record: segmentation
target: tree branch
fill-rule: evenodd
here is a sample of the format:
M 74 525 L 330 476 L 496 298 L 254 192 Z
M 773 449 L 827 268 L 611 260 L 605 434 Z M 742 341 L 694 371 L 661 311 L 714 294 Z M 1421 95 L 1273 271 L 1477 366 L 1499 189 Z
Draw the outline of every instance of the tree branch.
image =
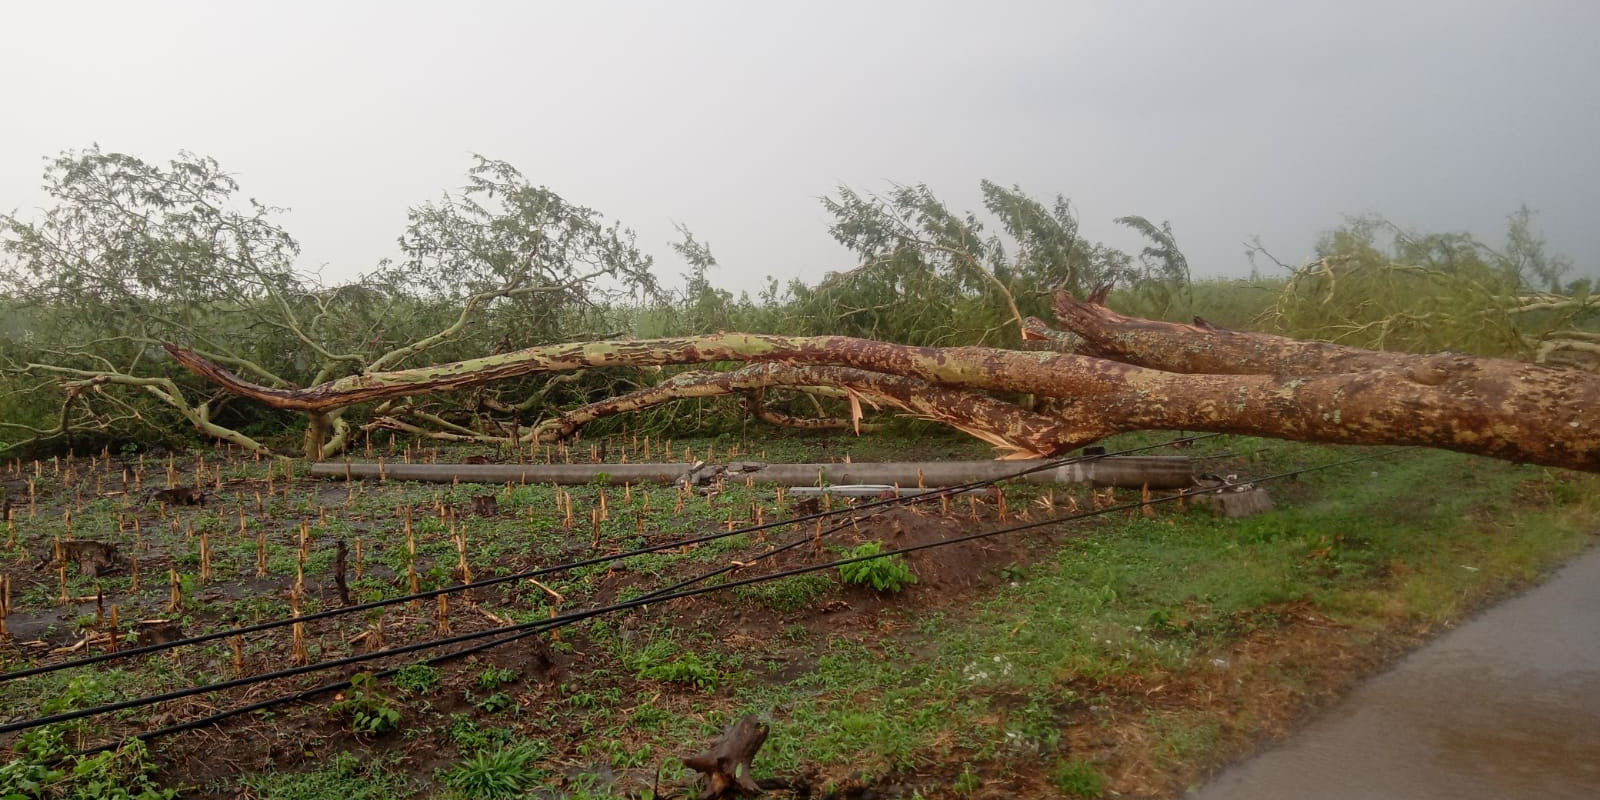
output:
M 352 376 L 298 391 L 255 386 L 177 345 L 166 345 L 177 361 L 228 390 L 283 409 L 322 411 L 368 401 L 455 389 L 550 371 L 578 368 L 745 361 L 850 367 L 972 390 L 1025 393 L 1064 399 L 1055 411 L 1075 441 L 1091 441 L 1120 431 L 1158 429 L 1214 431 L 1333 443 L 1424 445 L 1548 465 L 1600 471 L 1600 438 L 1593 433 L 1600 420 L 1600 376 L 1506 360 L 1449 355 L 1396 357 L 1396 365 L 1354 373 L 1319 372 L 1305 376 L 1177 374 L 1077 355 L 1012 351 L 978 347 L 926 348 L 842 337 L 796 337 L 729 333 L 690 338 L 553 345 L 416 369 Z
M 676 400 L 711 397 L 776 387 L 835 387 L 856 394 L 864 400 L 897 407 L 916 417 L 947 424 L 994 445 L 1007 458 L 1041 458 L 1082 445 L 1060 422 L 975 392 L 937 387 L 918 379 L 842 367 L 800 366 L 765 362 L 730 372 L 685 372 L 654 386 L 587 405 L 536 426 L 534 436 L 547 443 L 570 437 L 579 427 L 602 417 L 633 412 Z

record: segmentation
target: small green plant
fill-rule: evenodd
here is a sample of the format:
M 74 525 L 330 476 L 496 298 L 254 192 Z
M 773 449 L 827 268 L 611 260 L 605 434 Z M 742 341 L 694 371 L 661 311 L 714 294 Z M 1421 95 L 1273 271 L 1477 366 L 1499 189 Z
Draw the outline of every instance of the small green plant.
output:
M 4 800 L 27 800 L 31 798 L 66 798 L 70 800 L 169 800 L 178 797 L 178 789 L 162 789 L 153 780 L 154 767 L 149 761 L 145 744 L 138 740 L 131 740 L 117 749 L 90 756 L 72 756 L 62 728 L 51 726 L 25 734 L 19 741 L 19 758 L 0 765 L 0 797 Z
M 1029 702 L 1010 713 L 1006 728 L 1006 737 L 1011 746 L 1043 754 L 1052 753 L 1059 746 L 1061 731 L 1047 694 L 1042 691 L 1035 691 L 1029 698 Z
M 394 769 L 395 755 L 369 755 L 365 757 L 349 752 L 339 752 L 321 768 L 306 772 L 270 772 L 243 777 L 240 782 L 251 791 L 249 796 L 265 800 L 323 800 L 328 797 L 343 800 L 389 800 L 406 795 L 408 788 L 405 776 Z
M 378 735 L 396 729 L 402 718 L 401 712 L 392 703 L 390 699 L 378 690 L 376 679 L 369 673 L 358 673 L 351 678 L 351 686 L 343 698 L 330 706 L 330 711 L 337 715 L 348 717 L 353 731 L 359 734 Z
M 449 736 L 463 754 L 477 754 L 490 749 L 503 747 L 511 741 L 512 731 L 502 728 L 487 728 L 480 725 L 465 714 L 452 715 L 452 721 L 449 730 Z
M 970 766 L 966 766 L 952 784 L 952 791 L 960 795 L 970 795 L 982 786 L 981 777 L 971 770 Z
M 839 565 L 840 578 L 846 583 L 870 586 L 873 590 L 882 593 L 897 593 L 918 580 L 902 558 L 898 555 L 879 557 Z M 862 558 L 880 553 L 883 549 L 882 542 L 866 542 L 844 553 L 846 558 Z
M 1052 783 L 1061 791 L 1069 796 L 1088 798 L 1098 798 L 1104 795 L 1103 779 L 1097 769 L 1089 762 L 1078 760 L 1065 760 L 1058 763 L 1052 774 Z
M 430 693 L 439 686 L 442 681 L 442 675 L 439 670 L 426 664 L 419 663 L 408 665 L 399 669 L 391 680 L 397 689 L 408 694 L 419 695 Z
M 486 713 L 496 713 L 510 708 L 516 705 L 515 700 L 508 694 L 504 692 L 496 692 L 473 704 L 476 708 Z
M 831 577 L 821 573 L 807 573 L 774 581 L 758 583 L 740 587 L 735 590 L 736 595 L 777 611 L 788 612 L 798 611 L 810 607 L 817 598 L 827 593 L 835 585 Z
M 490 666 L 479 673 L 475 682 L 479 688 L 488 691 L 493 691 L 503 685 L 516 681 L 519 676 L 517 672 L 508 668 Z
M 648 666 L 640 670 L 639 677 L 689 685 L 704 691 L 714 690 L 718 678 L 717 671 L 693 652 L 682 654 L 673 660 Z
M 532 743 L 524 742 L 489 752 L 484 752 L 463 761 L 444 774 L 443 781 L 463 797 L 475 800 L 494 800 L 517 797 L 535 786 L 547 774 L 533 765 L 544 754 Z
M 718 671 L 694 652 L 679 653 L 677 645 L 667 639 L 656 639 L 645 647 L 626 656 L 625 662 L 629 668 L 634 670 L 638 678 L 686 684 L 704 691 L 713 691 L 718 681 Z

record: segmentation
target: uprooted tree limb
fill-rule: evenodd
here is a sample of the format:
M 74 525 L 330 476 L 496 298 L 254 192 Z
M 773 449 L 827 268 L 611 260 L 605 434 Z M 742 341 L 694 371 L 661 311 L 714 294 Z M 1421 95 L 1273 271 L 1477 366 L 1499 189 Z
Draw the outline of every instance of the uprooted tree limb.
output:
M 321 415 L 356 404 L 465 388 L 529 375 L 585 368 L 745 361 L 794 367 L 832 367 L 861 372 L 790 372 L 795 385 L 833 385 L 861 392 L 870 386 L 902 408 L 941 409 L 947 419 L 983 419 L 975 429 L 1001 437 L 1009 456 L 1039 457 L 1057 454 L 1119 432 L 1150 429 L 1216 431 L 1329 443 L 1422 445 L 1548 465 L 1600 472 L 1600 438 L 1592 434 L 1600 403 L 1600 376 L 1508 360 L 1451 355 L 1381 354 L 1261 334 L 1233 332 L 1207 325 L 1183 326 L 1128 318 L 1062 294 L 1057 310 L 1062 323 L 1093 355 L 970 347 L 918 347 L 840 336 L 795 337 L 734 333 L 667 339 L 551 345 L 420 368 L 353 375 L 304 388 L 268 387 L 249 382 L 187 348 L 166 344 L 174 359 L 230 392 L 282 409 Z M 993 394 L 1018 393 L 1053 399 L 1046 424 L 1014 404 L 995 418 L 1003 399 Z M 709 383 L 691 380 L 680 389 L 688 398 Z M 624 412 L 632 401 L 619 400 L 612 408 Z M 979 403 L 976 392 L 992 395 Z
M 184 153 L 165 165 L 94 148 L 53 159 L 46 171 L 46 190 L 56 204 L 32 221 L 0 212 L 0 407 L 27 400 L 35 407 L 60 397 L 57 423 L 43 424 L 43 414 L 0 421 L 0 453 L 19 444 L 84 436 L 163 432 L 189 425 L 205 436 L 263 454 L 270 449 L 242 431 L 242 420 L 204 385 L 172 375 L 158 343 L 181 338 L 197 355 L 268 387 L 320 384 L 338 376 L 490 351 L 495 341 L 551 341 L 573 329 L 575 312 L 609 298 L 649 298 L 660 294 L 647 256 L 634 247 L 632 233 L 526 179 L 506 163 L 479 158 L 462 193 L 411 209 L 400 262 L 384 264 L 350 284 L 330 287 L 294 269 L 299 246 L 277 220 L 279 210 L 239 197 L 239 186 L 215 160 Z M 311 459 L 343 451 L 356 428 L 340 408 L 308 415 L 303 451 Z
M 684 766 L 706 775 L 706 787 L 699 796 L 700 800 L 712 800 L 761 794 L 762 788 L 753 777 L 751 763 L 768 736 L 769 727 L 752 716 L 745 716 L 732 723 L 703 753 L 681 759 Z
M 1217 327 L 1196 316 L 1192 325 L 1140 319 L 1117 314 L 1104 304 L 1110 285 L 1099 289 L 1084 302 L 1065 294 L 1059 295 L 1054 309 L 1058 319 L 1071 333 L 1053 331 L 1034 317 L 1024 322 L 1024 337 L 1048 341 L 1060 352 L 1076 353 L 1164 371 L 1191 374 L 1263 374 L 1283 376 L 1350 373 L 1406 366 L 1418 357 L 1410 354 L 1371 350 L 1318 341 L 1308 341 L 1252 332 L 1237 332 Z
M 683 399 L 708 397 L 779 387 L 826 387 L 846 390 L 857 405 L 861 402 L 894 406 L 914 416 L 947 424 L 1007 451 L 1016 451 L 1023 457 L 1059 450 L 1069 435 L 1059 421 L 976 392 L 936 386 L 919 379 L 845 367 L 807 366 L 765 362 L 730 372 L 688 372 L 673 377 L 653 387 L 581 407 L 541 424 L 533 433 L 539 441 L 554 441 L 571 435 L 578 427 L 596 419 Z M 852 421 L 859 421 L 859 414 L 852 414 Z

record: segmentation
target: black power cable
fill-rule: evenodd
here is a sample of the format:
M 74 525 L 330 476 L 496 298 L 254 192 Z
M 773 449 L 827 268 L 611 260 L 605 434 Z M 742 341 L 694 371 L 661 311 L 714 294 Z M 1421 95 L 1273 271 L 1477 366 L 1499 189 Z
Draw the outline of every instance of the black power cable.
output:
M 72 660 L 0 673 L 0 683 L 82 666 L 86 666 L 236 636 L 240 636 L 419 600 L 562 572 L 661 551 L 699 544 L 748 533 L 815 520 L 844 513 L 844 508 L 788 518 L 711 534 L 666 542 L 616 554 L 597 557 L 398 596 L 355 605 L 328 609 L 297 617 L 288 617 L 112 652 L 107 652 Z M 1211 432 L 1108 453 L 1049 460 L 1001 477 L 941 488 L 921 495 L 882 499 L 849 507 L 856 512 L 882 506 L 930 501 L 999 482 L 1062 466 L 1195 441 L 1222 435 Z
M 793 568 L 775 573 L 653 596 L 646 596 L 599 607 L 562 614 L 547 619 L 409 644 L 371 653 L 354 655 L 312 664 L 149 696 L 0 725 L 1 734 L 213 692 L 284 678 L 511 633 L 529 633 L 561 627 L 607 613 L 769 581 L 864 561 L 978 540 L 1175 500 L 1192 495 L 1188 492 L 1108 507 L 1063 518 L 1052 518 L 861 556 Z M 1275 474 L 1240 483 L 1261 483 L 1389 456 L 1393 450 Z
M 274 697 L 135 735 L 131 738 L 145 741 L 201 728 L 229 718 L 289 703 L 305 701 L 322 694 L 346 689 L 352 686 L 352 679 L 343 679 L 302 690 L 286 695 Z M 432 666 L 505 645 L 562 626 L 558 624 L 534 628 L 431 657 L 420 662 Z M 655 601 L 675 591 L 738 569 L 737 565 L 727 565 L 687 579 L 638 598 Z M 815 536 L 807 536 L 781 546 L 776 546 L 751 558 L 747 565 L 811 541 Z M 72 755 L 86 756 L 120 747 L 124 739 L 79 751 Z M 404 669 L 403 665 L 370 672 L 372 678 L 386 678 Z M 820 534 L 826 536 L 848 527 L 852 523 L 840 523 Z
M 200 728 L 226 719 L 283 704 L 303 701 L 325 693 L 349 688 L 353 681 L 346 679 L 324 684 L 281 696 L 266 699 L 133 736 L 140 740 L 148 740 Z M 461 658 L 523 639 L 564 625 L 547 624 L 510 635 L 425 659 L 422 663 L 432 665 Z M 730 564 L 681 581 L 637 598 L 653 602 L 687 586 L 703 582 L 742 567 Z M 742 563 L 746 566 L 811 541 L 817 535 L 809 535 L 783 545 L 770 548 Z M 121 740 L 74 753 L 80 757 L 121 747 Z M 403 665 L 370 672 L 372 678 L 385 678 L 402 670 Z M 851 522 L 841 523 L 821 532 L 822 536 L 830 535 L 855 523 L 857 519 L 852 508 Z
M 784 572 L 667 597 L 661 594 L 675 587 L 669 587 L 636 600 L 652 602 L 782 578 L 805 572 L 946 544 L 1037 527 L 1057 522 L 1064 522 L 1147 505 L 1142 501 L 1103 509 L 1071 517 L 1048 520 L 951 540 L 864 557 L 840 560 L 826 564 Z M 342 680 L 269 699 L 128 737 L 145 741 L 201 728 L 235 716 L 287 703 L 303 701 L 324 693 L 349 688 L 351 680 Z M 547 620 L 540 623 L 544 627 L 535 627 L 511 635 L 426 659 L 424 663 L 432 665 L 463 657 L 569 624 L 558 620 Z M 1245 483 L 1264 482 L 1387 456 L 1394 450 L 1269 476 Z M 87 755 L 113 749 L 122 745 L 119 741 L 81 751 L 76 755 Z M 703 580 L 734 568 L 726 567 L 675 585 L 681 586 Z M 803 539 L 754 557 L 752 561 L 810 540 Z M 1150 500 L 1149 504 L 1171 502 L 1185 496 L 1181 493 Z M 371 673 L 375 677 L 388 677 L 404 667 L 393 667 Z M 594 609 L 591 616 L 609 612 L 615 608 Z

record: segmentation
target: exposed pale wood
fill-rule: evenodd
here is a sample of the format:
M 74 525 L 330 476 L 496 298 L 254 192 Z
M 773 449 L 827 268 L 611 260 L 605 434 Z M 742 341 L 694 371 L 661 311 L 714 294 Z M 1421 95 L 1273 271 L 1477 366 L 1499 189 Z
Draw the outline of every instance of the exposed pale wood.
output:
M 699 337 L 547 346 L 422 368 L 348 377 L 304 389 L 269 388 L 247 382 L 189 350 L 168 344 L 174 358 L 230 391 L 281 408 L 318 412 L 360 402 L 453 389 L 559 369 L 739 361 L 848 367 L 968 391 L 1024 393 L 1059 399 L 1051 413 L 1061 427 L 1053 436 L 1059 452 L 1121 431 L 1162 429 L 1227 432 L 1327 443 L 1424 445 L 1553 466 L 1600 471 L 1600 375 L 1505 360 L 1454 355 L 1408 356 L 1382 354 L 1383 367 L 1343 373 L 1324 358 L 1327 369 L 1293 377 L 1265 374 L 1181 374 L 1080 355 L 973 347 L 930 348 L 842 337 L 795 337 L 726 333 Z
M 997 446 L 1009 458 L 1046 457 L 1072 448 L 1077 444 L 1069 430 L 1056 420 L 976 392 L 935 386 L 922 380 L 845 367 L 803 366 L 767 362 L 727 372 L 691 372 L 679 374 L 654 386 L 580 407 L 539 425 L 533 433 L 541 442 L 567 438 L 583 425 L 606 416 L 632 412 L 677 400 L 711 397 L 767 388 L 825 386 L 851 391 L 869 402 L 898 408 L 914 416 L 950 425 Z

